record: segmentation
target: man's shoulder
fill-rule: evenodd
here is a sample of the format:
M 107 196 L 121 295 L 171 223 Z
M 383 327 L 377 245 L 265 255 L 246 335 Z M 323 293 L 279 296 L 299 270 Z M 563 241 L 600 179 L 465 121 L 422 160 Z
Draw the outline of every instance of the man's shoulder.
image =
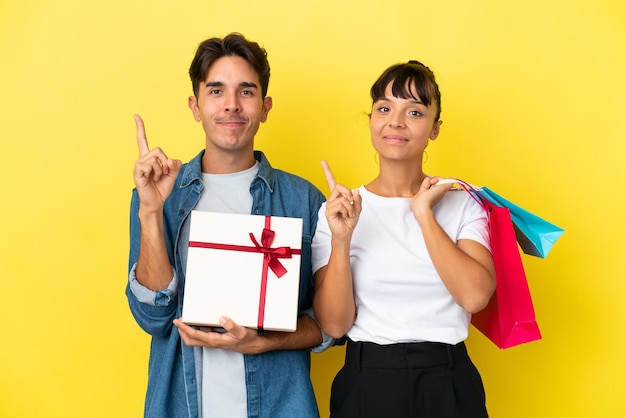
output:
M 317 190 L 317 187 L 313 185 L 310 181 L 303 177 L 299 175 L 280 169 L 273 169 L 276 176 L 282 181 L 287 181 L 304 184 L 309 186 Z
M 322 192 L 312 183 L 305 178 L 290 172 L 279 169 L 274 169 L 275 189 L 293 189 L 302 194 L 305 194 L 323 196 Z

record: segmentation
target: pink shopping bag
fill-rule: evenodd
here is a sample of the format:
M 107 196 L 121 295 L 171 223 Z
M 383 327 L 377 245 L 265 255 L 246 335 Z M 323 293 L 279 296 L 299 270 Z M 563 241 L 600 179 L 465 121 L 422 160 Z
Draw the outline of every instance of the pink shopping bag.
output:
M 504 349 L 537 340 L 542 338 L 535 316 L 534 308 L 521 257 L 511 216 L 509 209 L 494 204 L 478 195 L 475 187 L 458 179 L 459 184 L 476 199 L 484 207 L 488 214 L 491 245 L 496 275 L 496 290 L 488 304 L 481 312 L 472 315 L 471 323 L 498 347 Z
M 497 206 L 487 202 L 483 202 L 489 214 L 489 226 L 492 251 L 496 274 L 496 290 L 487 306 L 481 311 L 473 315 L 471 323 L 501 349 L 512 347 L 521 344 L 541 339 L 541 334 L 535 317 L 535 313 L 529 288 L 518 247 L 509 209 Z

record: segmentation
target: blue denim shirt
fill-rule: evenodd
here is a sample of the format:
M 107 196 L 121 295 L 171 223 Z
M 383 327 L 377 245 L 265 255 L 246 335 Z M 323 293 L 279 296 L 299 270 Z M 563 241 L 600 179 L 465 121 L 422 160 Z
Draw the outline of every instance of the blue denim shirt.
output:
M 175 273 L 169 288 L 154 292 L 142 287 L 136 280 L 134 273 L 139 251 L 140 227 L 138 216 L 139 198 L 134 189 L 131 204 L 130 235 L 129 280 L 126 291 L 131 311 L 139 325 L 152 336 L 148 372 L 148 384 L 144 415 L 148 417 L 199 417 L 201 371 L 198 366 L 198 356 L 194 356 L 194 348 L 184 344 L 172 320 L 181 317 L 188 237 L 188 231 L 183 231 L 183 223 L 197 203 L 202 192 L 201 167 L 202 152 L 182 167 L 171 194 L 164 204 L 164 233 L 170 261 Z M 256 355 L 244 355 L 248 417 L 320 417 L 310 379 L 310 350 L 270 351 Z M 314 288 L 311 265 L 311 243 L 317 222 L 318 210 L 324 200 L 322 193 L 309 182 L 297 176 L 272 168 L 262 152 L 255 151 L 255 157 L 259 162 L 259 170 L 249 189 L 253 199 L 252 214 L 303 218 L 303 229 L 299 305 L 300 313 L 311 311 Z M 326 336 L 322 349 L 333 343 Z

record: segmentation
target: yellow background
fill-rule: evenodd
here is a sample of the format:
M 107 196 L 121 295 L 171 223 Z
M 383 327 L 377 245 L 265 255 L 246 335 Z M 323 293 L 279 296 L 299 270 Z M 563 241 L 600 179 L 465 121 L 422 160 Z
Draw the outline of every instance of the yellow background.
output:
M 186 72 L 197 43 L 208 37 L 238 31 L 267 47 L 272 68 L 270 91 L 275 105 L 257 137 L 257 147 L 265 150 L 272 164 L 308 178 L 327 193 L 318 161 L 328 159 L 340 181 L 354 187 L 372 179 L 377 168 L 367 129 L 368 88 L 383 69 L 393 63 L 419 58 L 436 72 L 443 93 L 442 134 L 428 149 L 427 172 L 487 185 L 521 205 L 567 229 L 547 260 L 523 256 L 544 340 L 500 352 L 473 328 L 467 345 L 484 379 L 491 417 L 626 417 L 624 352 L 626 307 L 624 156 L 626 149 L 626 11 L 622 0 L 572 0 L 505 2 L 499 0 L 379 1 L 156 1 L 3 0 L 0 4 L 0 189 L 3 202 L 0 223 L 0 316 L 3 320 L 0 350 L 0 417 L 140 417 L 147 377 L 148 338 L 131 319 L 125 296 L 128 243 L 128 209 L 136 151 L 133 112 L 143 115 L 151 145 L 160 146 L 171 156 L 188 161 L 203 145 L 203 133 L 185 104 L 191 89 Z M 322 415 L 326 416 L 330 383 L 341 362 L 341 347 L 313 357 L 313 376 Z

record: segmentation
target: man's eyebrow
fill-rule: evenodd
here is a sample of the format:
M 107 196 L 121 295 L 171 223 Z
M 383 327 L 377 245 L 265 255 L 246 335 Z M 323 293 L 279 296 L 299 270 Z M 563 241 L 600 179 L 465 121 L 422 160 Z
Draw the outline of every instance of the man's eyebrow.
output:
M 241 82 L 240 85 L 240 87 L 253 88 L 258 88 L 258 86 L 253 82 Z
M 212 87 L 222 87 L 226 84 L 220 81 L 210 81 L 205 84 L 206 89 L 207 88 Z M 258 88 L 258 86 L 253 82 L 241 82 L 238 87 L 249 88 Z

